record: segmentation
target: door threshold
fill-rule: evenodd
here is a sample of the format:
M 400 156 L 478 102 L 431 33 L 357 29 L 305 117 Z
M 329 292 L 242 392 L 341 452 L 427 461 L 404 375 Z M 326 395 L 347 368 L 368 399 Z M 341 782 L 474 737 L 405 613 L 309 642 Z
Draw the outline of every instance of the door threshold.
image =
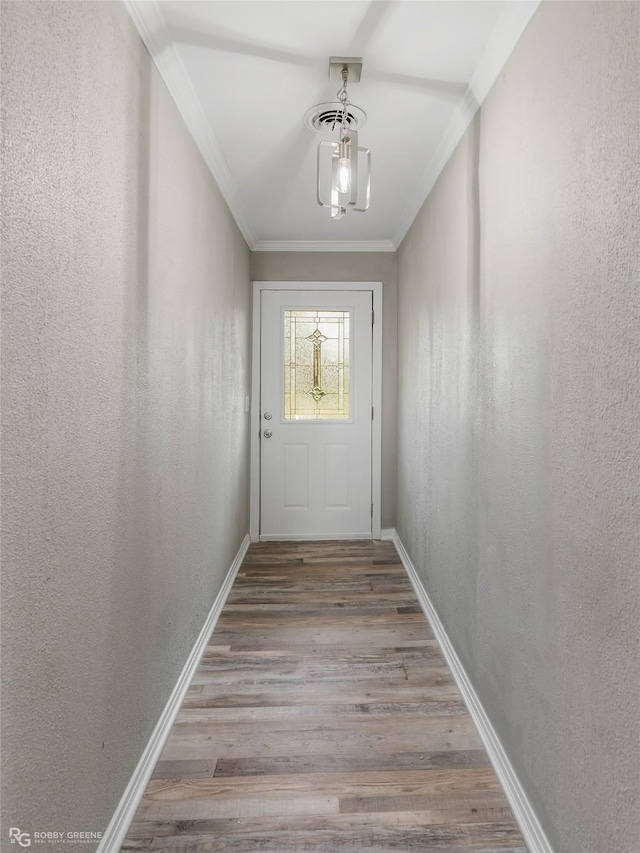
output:
M 259 536 L 259 541 L 309 541 L 334 540 L 373 539 L 372 532 L 365 533 L 341 533 L 309 534 L 267 534 Z

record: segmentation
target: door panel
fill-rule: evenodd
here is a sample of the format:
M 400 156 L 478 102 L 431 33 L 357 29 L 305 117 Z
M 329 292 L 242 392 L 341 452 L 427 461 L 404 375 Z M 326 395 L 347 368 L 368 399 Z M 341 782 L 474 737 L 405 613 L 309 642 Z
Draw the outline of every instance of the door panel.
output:
M 372 291 L 266 291 L 262 292 L 261 311 L 260 512 L 260 535 L 273 537 L 371 535 Z
M 349 486 L 350 464 L 350 444 L 326 444 L 325 449 L 325 480 L 326 508 L 337 508 L 346 509 L 350 508 L 350 491 Z
M 308 444 L 282 444 L 284 472 L 284 507 L 300 507 L 307 508 L 309 503 L 308 496 Z

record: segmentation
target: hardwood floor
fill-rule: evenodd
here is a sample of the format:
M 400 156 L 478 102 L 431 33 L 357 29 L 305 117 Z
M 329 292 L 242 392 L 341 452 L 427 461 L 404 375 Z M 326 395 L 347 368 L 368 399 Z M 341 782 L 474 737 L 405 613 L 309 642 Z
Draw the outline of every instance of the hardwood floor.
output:
M 301 853 L 308 851 L 362 851 L 377 853 L 437 850 L 443 853 L 526 853 L 526 848 L 489 761 L 391 542 L 258 543 L 251 545 L 121 850 Z

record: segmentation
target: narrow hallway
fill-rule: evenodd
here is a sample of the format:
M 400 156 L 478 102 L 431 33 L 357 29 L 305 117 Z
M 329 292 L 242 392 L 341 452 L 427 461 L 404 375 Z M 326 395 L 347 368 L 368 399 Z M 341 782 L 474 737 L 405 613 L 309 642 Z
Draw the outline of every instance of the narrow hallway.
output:
M 477 734 L 392 543 L 364 540 L 348 542 L 255 542 L 249 549 L 121 850 L 229 851 L 404 851 L 493 851 L 525 853 L 525 845 Z

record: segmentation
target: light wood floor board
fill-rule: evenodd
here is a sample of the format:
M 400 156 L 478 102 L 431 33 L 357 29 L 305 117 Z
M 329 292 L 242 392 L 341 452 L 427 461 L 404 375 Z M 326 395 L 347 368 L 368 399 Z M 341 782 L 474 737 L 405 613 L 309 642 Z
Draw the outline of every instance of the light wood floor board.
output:
M 433 850 L 442 853 L 526 853 L 526 847 L 471 720 L 391 542 L 255 542 L 248 551 L 121 850 L 187 853 L 351 853 L 409 853 Z

